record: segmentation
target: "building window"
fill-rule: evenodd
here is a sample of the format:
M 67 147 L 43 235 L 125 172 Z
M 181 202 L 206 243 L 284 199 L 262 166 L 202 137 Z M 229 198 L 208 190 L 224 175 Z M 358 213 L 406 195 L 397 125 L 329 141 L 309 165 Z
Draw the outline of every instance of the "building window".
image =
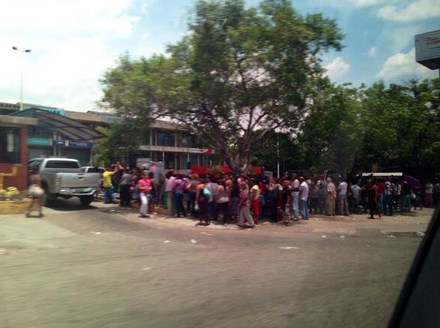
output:
M 190 148 L 198 148 L 198 140 L 197 136 L 186 133 L 184 133 L 183 135 L 182 133 L 181 143 L 181 147 Z
M 191 160 L 189 154 L 184 153 L 180 153 L 178 156 L 178 168 L 181 169 L 185 170 L 189 169 L 189 166 L 193 165 L 189 163 Z
M 198 166 L 200 165 L 199 156 L 198 154 L 190 154 L 190 158 L 191 166 Z
M 151 130 L 147 130 L 142 136 L 141 140 L 141 144 L 144 145 L 151 145 L 150 141 L 150 136 Z
M 165 152 L 165 158 L 164 164 L 165 168 L 170 169 L 177 169 L 175 159 L 175 153 Z
M 151 157 L 152 161 L 157 162 L 164 160 L 163 159 L 163 152 L 153 152 L 155 151 L 151 152 Z
M 20 128 L 0 127 L 0 163 L 20 163 Z
M 30 138 L 35 138 L 52 139 L 53 137 L 53 133 L 46 128 L 36 126 L 34 127 L 30 127 L 28 130 L 29 139 Z
M 162 146 L 175 147 L 175 134 L 170 132 L 164 131 L 157 131 L 157 146 Z

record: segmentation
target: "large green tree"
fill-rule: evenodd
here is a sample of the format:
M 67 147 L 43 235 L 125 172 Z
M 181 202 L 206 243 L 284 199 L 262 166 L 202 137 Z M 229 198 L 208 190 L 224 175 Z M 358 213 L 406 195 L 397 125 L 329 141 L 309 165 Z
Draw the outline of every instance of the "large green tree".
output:
M 380 170 L 393 171 L 402 171 L 419 176 L 431 176 L 437 172 L 440 164 L 440 79 L 426 80 L 422 81 L 410 80 L 401 85 L 395 84 L 386 85 L 381 80 L 368 87 L 364 85 L 358 88 L 348 85 L 334 85 L 327 79 L 322 79 L 317 85 L 310 106 L 310 112 L 299 135 L 300 155 L 304 167 L 316 168 L 320 171 L 329 168 L 345 172 L 371 171 L 376 164 Z
M 356 161 L 359 155 L 362 143 L 364 139 L 365 130 L 361 119 L 358 89 L 350 85 L 336 85 L 331 83 L 329 79 L 325 78 L 316 83 L 310 106 L 310 112 L 306 119 L 305 124 L 299 135 L 300 152 L 300 156 L 303 162 L 303 167 L 312 168 L 318 172 L 322 172 L 327 169 L 333 169 L 342 172 L 348 172 L 355 169 Z
M 104 133 L 107 137 L 98 141 L 94 149 L 94 159 L 95 165 L 105 166 L 116 161 L 116 160 L 129 161 L 131 156 L 129 155 L 136 153 L 139 147 L 142 143 L 142 136 L 146 131 L 146 125 L 142 124 L 137 120 L 129 118 L 127 118 L 122 122 L 112 124 L 107 128 L 100 127 L 100 132 Z
M 243 0 L 207 1 L 201 0 L 196 3 L 193 14 L 189 20 L 189 32 L 179 43 L 168 46 L 168 54 L 133 60 L 128 54 L 121 57 L 119 65 L 105 73 L 103 78 L 104 94 L 103 102 L 123 115 L 141 119 L 166 117 L 180 122 L 205 139 L 208 145 L 217 151 L 229 166 L 236 168 L 243 163 L 249 163 L 252 144 L 260 141 L 268 131 L 296 132 L 300 128 L 308 108 L 307 103 L 314 80 L 322 74 L 320 55 L 331 49 L 340 50 L 343 37 L 334 20 L 323 18 L 321 14 L 313 14 L 302 17 L 292 6 L 290 0 L 263 0 L 257 8 L 245 8 Z M 255 134 L 256 129 L 264 132 Z
M 261 138 L 261 142 L 253 143 L 251 151 L 252 155 L 250 163 L 252 165 L 264 167 L 265 170 L 280 173 L 280 177 L 283 176 L 285 171 L 295 168 L 298 168 L 298 152 L 297 150 L 298 146 L 296 137 L 288 133 L 272 131 L 267 132 L 262 130 L 259 130 L 253 133 L 257 134 L 256 138 L 260 140 L 259 134 L 264 133 L 265 137 Z
M 415 173 L 421 169 L 433 172 L 440 163 L 440 150 L 438 141 L 440 136 L 439 105 L 439 95 L 440 79 L 419 81 L 411 79 L 401 85 L 393 84 L 387 87 L 382 82 L 378 82 L 365 90 L 362 104 L 363 108 L 364 125 L 368 127 L 368 132 L 363 144 L 364 161 L 378 164 L 383 168 L 396 169 Z

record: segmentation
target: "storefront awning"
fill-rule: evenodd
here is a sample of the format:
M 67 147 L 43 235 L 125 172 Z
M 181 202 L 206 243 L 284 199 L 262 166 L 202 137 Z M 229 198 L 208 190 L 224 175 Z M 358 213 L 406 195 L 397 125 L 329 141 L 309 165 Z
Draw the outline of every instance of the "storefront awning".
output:
M 95 130 L 84 124 L 77 121 L 61 115 L 37 108 L 32 107 L 22 111 L 15 112 L 10 116 L 17 116 L 32 117 L 38 119 L 38 127 L 44 128 L 57 133 L 62 137 L 72 141 L 81 140 L 92 140 L 106 137 L 105 135 Z

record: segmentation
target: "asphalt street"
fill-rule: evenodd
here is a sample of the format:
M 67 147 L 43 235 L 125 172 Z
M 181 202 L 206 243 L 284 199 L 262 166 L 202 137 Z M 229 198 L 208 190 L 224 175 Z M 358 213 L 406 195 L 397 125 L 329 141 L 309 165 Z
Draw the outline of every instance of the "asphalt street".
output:
M 146 219 L 139 218 L 135 210 L 122 209 L 117 206 L 94 203 L 88 209 L 81 209 L 75 201 L 60 201 L 54 208 L 45 208 L 45 218 L 27 218 L 22 215 L 0 215 L 0 327 L 272 327 L 386 327 L 389 318 L 404 279 L 422 238 L 433 210 L 425 209 L 408 215 L 369 220 L 364 216 L 335 217 L 331 218 L 316 216 L 288 227 L 275 224 L 262 224 L 253 229 L 241 230 L 232 225 L 195 226 L 196 221 L 156 216 Z

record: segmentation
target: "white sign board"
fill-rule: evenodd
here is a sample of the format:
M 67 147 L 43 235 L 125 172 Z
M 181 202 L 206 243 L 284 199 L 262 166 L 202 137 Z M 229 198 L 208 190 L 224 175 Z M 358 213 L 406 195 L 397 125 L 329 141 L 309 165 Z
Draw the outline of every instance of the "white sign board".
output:
M 139 167 L 143 167 L 147 165 L 149 166 L 151 162 L 151 158 L 137 158 L 136 162 L 136 166 Z
M 436 64 L 440 59 L 440 30 L 435 30 L 437 31 L 433 31 L 421 34 L 415 36 L 416 61 L 432 69 L 437 69 Z

